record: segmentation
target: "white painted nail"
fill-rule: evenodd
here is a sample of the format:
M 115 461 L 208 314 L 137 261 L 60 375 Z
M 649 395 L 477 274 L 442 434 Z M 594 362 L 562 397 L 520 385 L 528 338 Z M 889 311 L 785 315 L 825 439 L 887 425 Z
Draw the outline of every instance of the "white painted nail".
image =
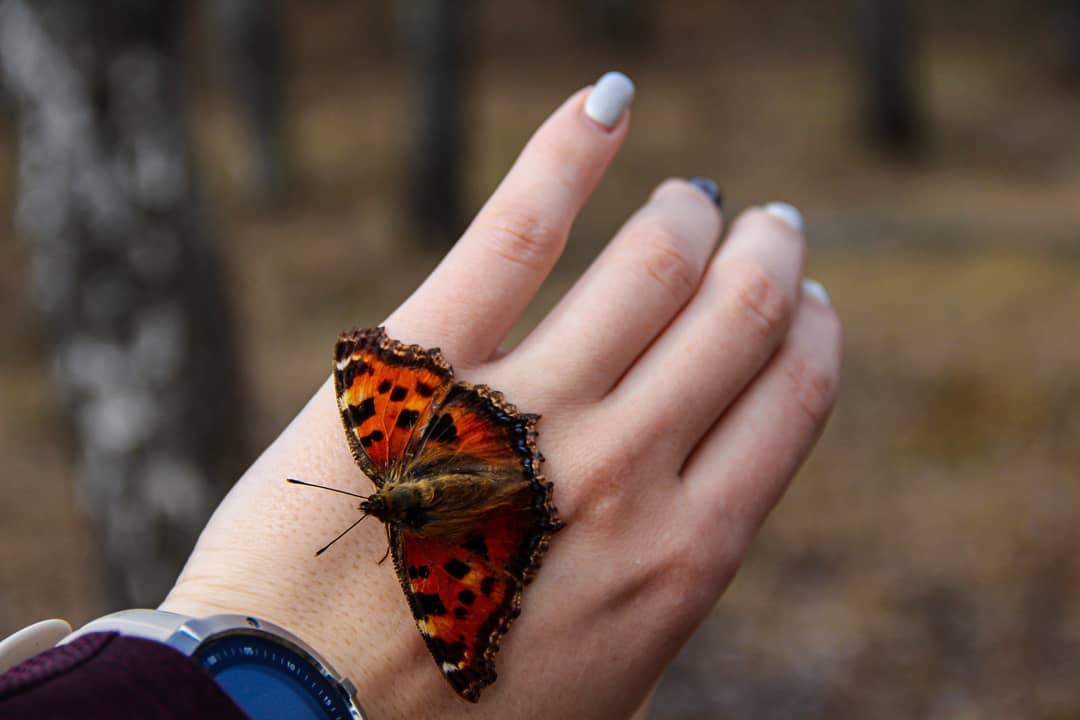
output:
M 608 128 L 613 128 L 631 103 L 634 97 L 635 89 L 633 83 L 625 74 L 618 72 L 608 72 L 597 81 L 585 104 L 585 113 L 595 121 Z
M 801 213 L 793 206 L 789 204 L 781 202 L 773 202 L 764 206 L 765 211 L 783 220 L 799 232 L 803 230 L 803 221 Z
M 807 278 L 802 281 L 802 288 L 804 293 L 813 297 L 827 305 L 831 303 L 829 296 L 823 285 L 819 282 L 815 280 Z

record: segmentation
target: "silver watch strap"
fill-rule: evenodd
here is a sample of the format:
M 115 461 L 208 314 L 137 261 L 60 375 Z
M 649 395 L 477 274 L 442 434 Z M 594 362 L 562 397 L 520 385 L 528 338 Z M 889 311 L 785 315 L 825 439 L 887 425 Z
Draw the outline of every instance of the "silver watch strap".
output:
M 83 635 L 98 632 L 114 632 L 143 637 L 165 643 L 190 617 L 170 612 L 144 609 L 117 612 L 94 620 L 74 632 L 67 621 L 58 619 L 44 620 L 26 627 L 0 641 L 0 673 L 54 646 L 68 643 Z
M 27 627 L 0 642 L 0 672 L 5 670 L 55 645 L 66 644 L 84 635 L 99 632 L 118 632 L 125 635 L 145 638 L 167 644 L 188 655 L 207 637 L 221 631 L 254 628 L 260 628 L 308 658 L 314 665 L 314 669 L 342 691 L 349 703 L 350 717 L 362 720 L 367 717 L 356 698 L 356 688 L 350 680 L 338 674 L 327 661 L 300 639 L 285 629 L 263 620 L 243 615 L 215 615 L 200 619 L 166 611 L 143 609 L 116 612 L 94 620 L 72 633 L 69 623 L 62 620 L 46 620 Z
M 60 644 L 67 643 L 86 634 L 100 632 L 117 632 L 127 635 L 143 637 L 165 643 L 185 622 L 192 619 L 188 616 L 165 611 L 144 609 L 134 609 L 113 613 L 94 620 L 64 638 Z
M 59 619 L 50 619 L 40 621 L 17 631 L 0 642 L 0 674 L 30 658 L 54 646 L 71 632 L 71 626 L 67 621 Z

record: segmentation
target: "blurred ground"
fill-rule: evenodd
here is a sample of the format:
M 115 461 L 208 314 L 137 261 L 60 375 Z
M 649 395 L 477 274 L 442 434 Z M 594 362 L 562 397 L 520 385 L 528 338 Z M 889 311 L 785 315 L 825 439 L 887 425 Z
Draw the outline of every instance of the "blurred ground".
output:
M 820 3 L 798 15 L 781 2 L 754 5 L 664 3 L 650 47 L 629 55 L 594 45 L 568 14 L 525 3 L 486 4 L 475 40 L 468 192 L 474 207 L 490 192 L 534 126 L 564 97 L 614 65 L 629 72 L 639 87 L 630 140 L 576 228 L 569 251 L 533 308 L 534 319 L 567 287 L 629 211 L 666 175 L 712 174 L 723 186 L 730 211 L 776 198 L 797 203 L 809 222 L 810 274 L 823 281 L 845 321 L 847 345 L 839 406 L 819 448 L 764 531 L 728 595 L 680 658 L 660 689 L 654 717 L 1070 718 L 1080 716 L 1080 513 L 1080 282 L 1080 92 L 1054 75 L 1051 39 L 1034 5 L 990 4 L 979 14 L 921 3 L 924 85 L 932 115 L 930 152 L 918 163 L 887 162 L 861 147 L 855 127 L 853 24 L 846 3 Z M 291 114 L 299 186 L 289 205 L 267 211 L 248 204 L 242 185 L 243 147 L 231 107 L 213 78 L 211 50 L 192 27 L 192 122 L 240 317 L 258 404 L 249 417 L 261 445 L 273 437 L 328 372 L 328 342 L 343 326 L 378 322 L 434 266 L 438 253 L 418 247 L 395 214 L 401 178 L 401 69 L 386 11 L 372 4 L 288 2 Z M 90 535 L 71 490 L 71 473 L 23 289 L 24 248 L 10 239 L 15 155 L 10 118 L 0 133 L 0 214 L 7 239 L 0 246 L 0 411 L 0 635 L 47 615 L 81 622 L 100 613 Z

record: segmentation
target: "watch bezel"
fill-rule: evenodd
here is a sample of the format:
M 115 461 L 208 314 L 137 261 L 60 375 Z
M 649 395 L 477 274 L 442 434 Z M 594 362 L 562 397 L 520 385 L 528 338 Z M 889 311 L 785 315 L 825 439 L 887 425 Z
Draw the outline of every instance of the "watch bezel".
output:
M 323 657 L 286 629 L 263 619 L 239 614 L 221 614 L 198 618 L 191 618 L 182 623 L 165 642 L 190 657 L 204 644 L 224 637 L 242 635 L 255 635 L 285 646 L 292 651 L 309 660 L 313 666 L 331 686 L 339 690 L 350 702 L 349 712 L 355 720 L 366 720 L 366 715 L 359 703 L 355 686 L 348 678 L 340 676 Z

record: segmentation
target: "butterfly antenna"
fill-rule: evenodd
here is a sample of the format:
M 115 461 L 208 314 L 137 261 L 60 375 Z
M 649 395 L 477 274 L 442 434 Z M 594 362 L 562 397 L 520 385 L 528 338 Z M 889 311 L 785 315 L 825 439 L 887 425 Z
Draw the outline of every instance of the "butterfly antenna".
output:
M 290 483 L 312 487 L 326 490 L 362 499 L 367 499 L 367 497 L 356 493 L 319 484 L 304 481 L 292 478 L 287 478 L 286 481 Z
M 364 514 L 356 521 L 323 547 L 315 553 L 316 558 L 328 549 L 366 518 L 369 515 Z

